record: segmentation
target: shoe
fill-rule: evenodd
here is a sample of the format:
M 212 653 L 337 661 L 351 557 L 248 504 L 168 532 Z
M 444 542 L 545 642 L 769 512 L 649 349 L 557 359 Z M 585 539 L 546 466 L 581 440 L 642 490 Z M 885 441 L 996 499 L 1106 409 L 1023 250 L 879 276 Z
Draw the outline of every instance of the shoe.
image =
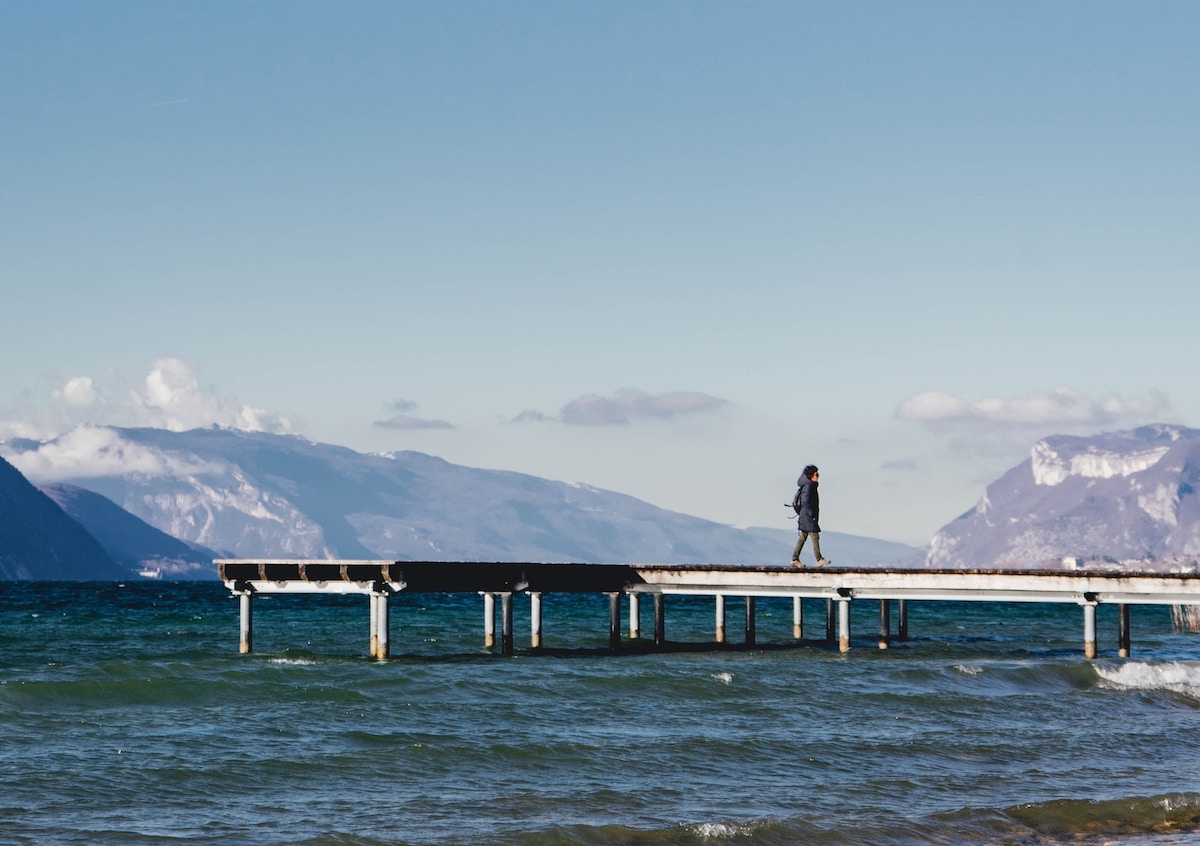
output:
M 792 559 L 791 564 L 795 567 L 802 568 L 805 566 L 797 559 Z
M 817 566 L 826 566 L 831 564 L 831 561 L 827 559 L 821 558 L 816 563 Z

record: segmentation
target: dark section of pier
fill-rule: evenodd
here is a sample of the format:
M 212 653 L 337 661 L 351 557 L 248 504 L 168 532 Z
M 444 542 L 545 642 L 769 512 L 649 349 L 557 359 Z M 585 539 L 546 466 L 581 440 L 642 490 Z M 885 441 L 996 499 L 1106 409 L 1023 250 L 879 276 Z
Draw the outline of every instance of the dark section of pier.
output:
M 337 581 L 403 583 L 405 593 L 498 592 L 589 593 L 620 592 L 643 581 L 635 567 L 627 565 L 527 562 L 394 562 L 222 561 L 217 565 L 222 580 L 247 583 L 255 581 L 328 583 Z

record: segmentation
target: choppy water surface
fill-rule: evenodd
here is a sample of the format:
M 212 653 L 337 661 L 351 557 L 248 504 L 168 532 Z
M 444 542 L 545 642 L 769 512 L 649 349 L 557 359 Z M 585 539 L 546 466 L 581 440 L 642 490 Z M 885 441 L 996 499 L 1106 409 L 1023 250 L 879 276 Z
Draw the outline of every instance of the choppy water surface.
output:
M 758 648 L 712 646 L 712 599 L 668 598 L 668 649 L 609 652 L 607 598 L 547 596 L 544 605 L 546 650 L 528 651 L 528 606 L 517 598 L 517 655 L 503 658 L 482 647 L 482 602 L 478 596 L 408 596 L 393 600 L 391 661 L 367 659 L 368 607 L 363 597 L 260 597 L 256 603 L 254 655 L 237 655 L 238 605 L 219 584 L 0 584 L 0 842 L 19 844 L 747 844 L 1200 844 L 1200 636 L 1173 633 L 1166 608 L 1133 608 L 1133 660 L 1081 658 L 1082 615 L 1078 607 L 913 603 L 909 642 L 875 649 L 876 603 L 856 606 L 854 651 L 844 656 L 824 645 L 824 603 L 806 603 L 809 641 L 793 642 L 790 600 L 758 600 Z M 1099 609 L 1101 655 L 1115 655 L 1116 610 Z M 739 603 L 730 602 L 729 632 L 740 635 Z

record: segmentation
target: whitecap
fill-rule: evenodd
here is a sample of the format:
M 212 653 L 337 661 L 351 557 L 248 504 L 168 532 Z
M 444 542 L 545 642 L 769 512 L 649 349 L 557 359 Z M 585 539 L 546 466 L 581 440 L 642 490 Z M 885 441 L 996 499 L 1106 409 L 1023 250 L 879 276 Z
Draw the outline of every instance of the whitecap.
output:
M 724 672 L 720 673 L 712 674 L 712 678 L 725 684 L 731 684 L 733 680 L 733 675 L 728 672 Z
M 705 839 L 724 839 L 739 836 L 745 837 L 753 833 L 754 826 L 750 824 L 716 823 L 703 823 L 688 826 L 688 829 L 698 836 Z
M 961 664 L 953 664 L 953 669 L 965 675 L 972 676 L 978 675 L 982 673 L 983 669 L 977 666 L 972 667 Z
M 272 658 L 269 663 L 294 666 L 309 666 L 316 665 L 317 661 L 310 659 Z
M 1200 698 L 1200 663 L 1190 662 L 1168 662 L 1162 663 L 1128 662 L 1115 667 L 1098 666 L 1096 669 L 1102 680 L 1110 686 L 1122 689 L 1137 690 L 1166 690 Z

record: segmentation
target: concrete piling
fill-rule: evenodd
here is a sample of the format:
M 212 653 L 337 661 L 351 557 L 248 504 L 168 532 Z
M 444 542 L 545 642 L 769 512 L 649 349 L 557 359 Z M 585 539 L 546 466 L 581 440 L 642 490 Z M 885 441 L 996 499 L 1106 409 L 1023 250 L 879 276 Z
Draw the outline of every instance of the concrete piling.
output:
M 609 599 L 609 647 L 614 650 L 620 647 L 621 626 L 620 613 L 620 598 L 621 594 L 617 592 L 611 592 L 607 594 Z
M 253 628 L 253 593 L 248 590 L 240 593 L 240 643 L 239 650 L 243 655 L 252 652 Z
M 506 655 L 512 655 L 514 647 L 513 636 L 513 605 L 511 592 L 500 593 L 501 607 L 501 654 Z
M 891 635 L 890 630 L 890 600 L 880 600 L 879 607 L 879 640 L 878 645 L 879 649 L 888 649 L 890 646 Z
M 635 640 L 640 639 L 640 608 L 639 595 L 635 593 L 629 593 L 629 636 L 631 640 Z
M 838 641 L 839 651 L 844 653 L 850 650 L 850 598 L 839 598 L 838 603 Z
M 390 655 L 390 639 L 389 635 L 390 621 L 390 605 L 389 594 L 385 591 L 370 594 L 372 613 L 372 631 L 371 642 L 372 646 L 371 655 L 379 660 L 387 660 Z
M 1096 602 L 1086 602 L 1083 604 L 1084 618 L 1084 650 L 1085 658 L 1094 660 L 1097 656 L 1096 633 Z
M 1118 653 L 1119 657 L 1126 658 L 1130 657 L 1131 652 L 1130 623 L 1130 610 L 1128 604 L 1118 604 Z
M 542 647 L 542 594 L 539 592 L 530 592 L 531 634 L 531 647 L 535 649 Z
M 756 598 L 753 596 L 745 596 L 745 644 L 752 647 L 756 642 Z
M 654 595 L 654 642 L 657 647 L 665 644 L 665 597 L 662 593 Z
M 798 640 L 803 638 L 803 604 L 802 597 L 798 596 L 793 596 L 793 638 Z
M 483 592 L 484 642 L 484 647 L 491 647 L 495 645 L 495 594 L 490 592 Z
M 727 620 L 725 595 L 718 593 L 715 597 L 715 642 L 720 644 L 726 642 L 726 624 Z

